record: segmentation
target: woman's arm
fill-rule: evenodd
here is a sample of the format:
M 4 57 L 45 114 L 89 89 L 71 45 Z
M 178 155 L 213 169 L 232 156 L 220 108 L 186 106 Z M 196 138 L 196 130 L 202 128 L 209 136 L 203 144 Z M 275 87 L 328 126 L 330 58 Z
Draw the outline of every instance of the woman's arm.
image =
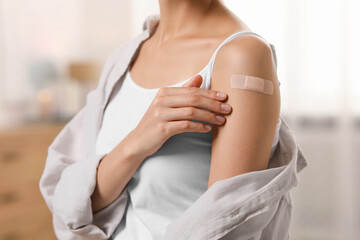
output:
M 94 214 L 92 210 L 92 206 L 91 196 L 96 185 L 96 179 L 97 169 L 99 162 L 105 156 L 95 154 L 92 148 L 99 114 L 101 107 L 103 89 L 116 60 L 128 46 L 124 45 L 114 51 L 108 58 L 104 65 L 97 89 L 88 94 L 86 105 L 68 122 L 49 147 L 45 167 L 39 183 L 40 190 L 53 216 L 53 225 L 56 236 L 60 239 L 108 239 L 116 228 L 122 217 L 125 211 L 128 197 L 127 194 L 121 194 L 118 199 L 102 210 Z
M 202 82 L 199 74 L 180 88 L 160 88 L 153 101 L 136 128 L 131 131 L 100 163 L 98 168 L 96 188 L 92 197 L 92 207 L 94 212 L 105 207 L 117 198 L 121 193 L 128 182 L 146 157 L 151 155 L 159 149 L 167 139 L 176 134 L 184 132 L 206 132 L 210 130 L 205 128 L 203 123 L 196 123 L 188 120 L 193 120 L 204 121 L 219 125 L 224 123 L 216 121 L 215 114 L 227 115 L 230 112 L 221 109 L 221 103 L 226 97 L 220 97 L 216 95 L 216 91 L 206 90 L 199 88 Z M 210 111 L 205 111 L 199 108 L 202 108 Z
M 106 207 L 118 198 L 138 168 L 146 157 L 146 156 L 141 155 L 139 151 L 136 151 L 136 145 L 132 142 L 130 138 L 126 137 L 108 154 L 100 161 L 97 171 L 97 178 L 95 190 L 91 197 L 92 203 L 92 209 L 94 213 Z
M 86 126 L 90 120 L 88 113 L 89 109 L 87 106 L 81 110 L 64 128 L 49 147 L 48 154 L 44 170 L 40 180 L 40 190 L 53 216 L 53 225 L 56 236 L 60 239 L 108 239 L 116 228 L 122 217 L 125 211 L 128 196 L 124 194 L 116 201 L 103 210 L 93 214 L 91 207 L 91 201 L 90 197 L 94 189 L 96 182 L 96 169 L 99 161 L 104 155 L 96 155 L 90 151 L 86 145 L 86 138 L 90 133 Z
M 275 61 L 272 54 L 271 47 L 262 39 L 253 35 L 248 35 L 234 39 L 225 45 L 219 52 L 215 61 L 212 78 L 211 89 L 222 91 L 228 93 L 228 102 L 233 108 L 232 113 L 228 116 L 225 124 L 220 126 L 213 126 L 212 155 L 208 189 L 217 181 L 225 179 L 241 174 L 253 171 L 257 171 L 266 169 L 268 164 L 268 160 L 279 116 L 280 108 L 280 98 L 279 87 L 277 79 Z M 247 90 L 232 88 L 230 86 L 230 79 L 233 74 L 249 75 L 273 81 L 274 91 L 272 95 Z

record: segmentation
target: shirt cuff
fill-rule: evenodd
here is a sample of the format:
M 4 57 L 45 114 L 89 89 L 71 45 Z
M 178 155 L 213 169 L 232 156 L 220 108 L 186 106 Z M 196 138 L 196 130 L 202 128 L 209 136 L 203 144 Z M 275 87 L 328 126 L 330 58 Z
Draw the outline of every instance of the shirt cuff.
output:
M 100 161 L 105 155 L 95 155 L 91 157 L 77 162 L 67 167 L 63 172 L 54 192 L 53 206 L 54 224 L 55 234 L 61 239 L 95 239 L 108 239 L 114 231 L 121 220 L 124 214 L 127 203 L 128 195 L 126 187 L 115 201 L 105 208 L 93 214 L 92 210 L 91 197 L 96 185 L 97 168 Z M 59 221 L 62 223 L 60 227 Z

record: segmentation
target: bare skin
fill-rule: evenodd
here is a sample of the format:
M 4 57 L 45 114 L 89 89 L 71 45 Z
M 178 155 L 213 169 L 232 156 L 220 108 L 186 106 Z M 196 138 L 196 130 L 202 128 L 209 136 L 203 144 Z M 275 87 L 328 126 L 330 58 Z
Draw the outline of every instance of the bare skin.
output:
M 92 208 L 94 213 L 104 208 L 116 200 L 125 188 L 127 184 L 145 158 L 156 152 L 168 138 L 176 134 L 184 132 L 209 132 L 204 123 L 193 122 L 189 120 L 197 120 L 223 126 L 227 121 L 220 122 L 216 120 L 215 116 L 220 115 L 224 116 L 231 113 L 231 109 L 227 111 L 222 110 L 220 106 L 227 97 L 220 98 L 215 95 L 220 91 L 199 89 L 202 79 L 199 75 L 182 87 L 169 88 L 165 87 L 188 79 L 204 68 L 218 45 L 231 34 L 238 31 L 250 30 L 242 21 L 235 16 L 218 0 L 159 0 L 160 6 L 161 20 L 154 34 L 143 42 L 138 57 L 131 67 L 131 76 L 136 83 L 145 88 L 161 88 L 137 127 L 107 155 L 100 162 L 97 173 L 97 183 L 92 198 Z
M 148 39 L 143 42 L 138 57 L 131 67 L 130 71 L 132 78 L 139 86 L 149 89 L 172 85 L 190 78 L 196 74 L 205 67 L 218 45 L 233 33 L 240 31 L 251 31 L 239 18 L 235 16 L 218 1 L 200 0 L 201 1 L 185 0 L 160 0 L 161 18 L 158 26 L 154 34 Z M 173 29 L 179 29 L 177 32 Z

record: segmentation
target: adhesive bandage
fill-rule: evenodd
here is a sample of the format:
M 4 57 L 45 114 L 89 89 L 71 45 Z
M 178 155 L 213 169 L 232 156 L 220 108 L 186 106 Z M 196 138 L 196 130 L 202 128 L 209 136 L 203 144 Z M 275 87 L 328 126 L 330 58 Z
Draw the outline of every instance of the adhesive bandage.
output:
M 252 76 L 236 74 L 232 74 L 230 81 L 230 86 L 231 88 L 235 88 L 254 91 L 270 95 L 274 94 L 273 93 L 273 82 L 265 79 Z

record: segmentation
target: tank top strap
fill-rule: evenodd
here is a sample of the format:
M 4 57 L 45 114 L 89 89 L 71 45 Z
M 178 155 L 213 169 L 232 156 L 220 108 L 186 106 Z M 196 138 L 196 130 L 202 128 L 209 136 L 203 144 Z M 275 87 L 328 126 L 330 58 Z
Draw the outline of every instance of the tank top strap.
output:
M 237 37 L 250 34 L 255 35 L 263 39 L 270 45 L 273 55 L 276 68 L 277 68 L 277 60 L 276 51 L 274 45 L 270 43 L 264 38 L 258 34 L 254 32 L 248 31 L 242 31 L 234 33 L 228 37 L 217 47 L 212 56 L 208 64 L 209 64 L 209 66 L 208 70 L 211 78 L 214 64 L 216 56 L 218 52 L 221 48 L 223 46 L 227 43 L 231 41 L 233 39 Z M 209 80 L 206 84 L 208 85 L 207 88 L 208 90 L 210 86 L 210 84 Z M 280 86 L 280 81 L 279 84 Z

